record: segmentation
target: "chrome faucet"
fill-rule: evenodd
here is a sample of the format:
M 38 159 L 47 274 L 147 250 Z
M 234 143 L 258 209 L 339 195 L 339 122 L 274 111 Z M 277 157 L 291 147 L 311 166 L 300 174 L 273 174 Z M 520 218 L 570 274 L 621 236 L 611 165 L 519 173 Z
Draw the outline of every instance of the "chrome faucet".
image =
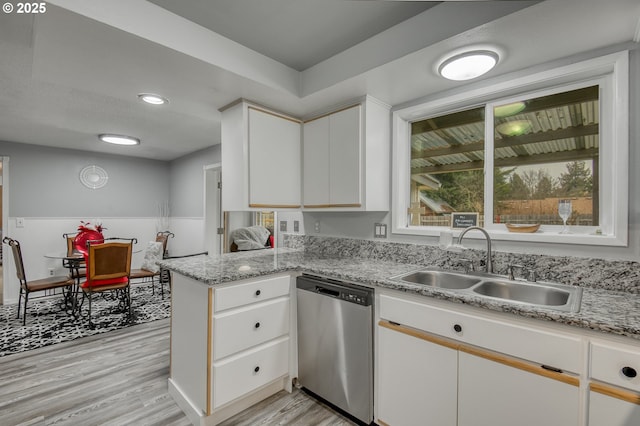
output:
M 491 248 L 491 239 L 488 233 L 483 228 L 476 226 L 472 226 L 464 229 L 459 236 L 458 241 L 458 245 L 462 245 L 462 239 L 466 233 L 472 230 L 477 230 L 483 233 L 485 237 L 487 242 L 487 246 L 486 263 L 487 273 L 493 273 L 493 266 Z

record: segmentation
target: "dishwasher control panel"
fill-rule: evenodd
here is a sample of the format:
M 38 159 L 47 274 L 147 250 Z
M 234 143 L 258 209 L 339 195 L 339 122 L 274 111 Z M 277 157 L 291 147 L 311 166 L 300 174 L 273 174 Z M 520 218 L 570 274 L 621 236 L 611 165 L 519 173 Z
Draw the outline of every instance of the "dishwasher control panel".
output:
M 344 301 L 370 307 L 372 300 L 373 289 L 362 286 L 356 284 L 348 283 L 333 279 L 321 277 L 303 275 L 297 279 L 297 288 L 303 290 L 309 291 L 330 297 L 336 298 Z

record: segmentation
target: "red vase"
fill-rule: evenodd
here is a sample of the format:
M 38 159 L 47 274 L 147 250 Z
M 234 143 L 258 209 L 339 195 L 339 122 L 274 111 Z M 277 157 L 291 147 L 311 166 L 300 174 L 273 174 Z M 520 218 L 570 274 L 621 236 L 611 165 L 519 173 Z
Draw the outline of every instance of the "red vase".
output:
M 88 241 L 99 243 L 104 243 L 104 238 L 102 233 L 94 230 L 87 230 L 85 231 L 80 231 L 74 239 L 74 246 L 77 251 L 81 253 L 86 255 L 88 250 L 86 245 Z

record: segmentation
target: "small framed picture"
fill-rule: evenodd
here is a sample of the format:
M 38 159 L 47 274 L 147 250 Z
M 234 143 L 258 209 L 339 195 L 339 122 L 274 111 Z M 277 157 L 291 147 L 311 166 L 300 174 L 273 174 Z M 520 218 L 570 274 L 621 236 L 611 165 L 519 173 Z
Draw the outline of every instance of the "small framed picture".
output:
M 456 229 L 466 228 L 470 226 L 478 226 L 479 220 L 479 213 L 475 212 L 455 212 L 451 214 L 451 228 Z

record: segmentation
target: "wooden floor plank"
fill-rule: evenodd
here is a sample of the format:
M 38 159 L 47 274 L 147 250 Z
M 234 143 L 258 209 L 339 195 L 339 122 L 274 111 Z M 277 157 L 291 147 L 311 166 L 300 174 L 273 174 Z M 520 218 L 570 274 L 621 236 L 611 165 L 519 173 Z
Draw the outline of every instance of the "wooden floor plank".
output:
M 166 391 L 169 372 L 169 320 L 161 320 L 41 348 L 0 358 L 0 426 L 101 425 L 135 425 L 188 426 L 190 422 Z M 224 422 L 221 426 L 242 425 L 288 425 L 305 426 L 328 425 L 334 426 L 353 425 L 353 423 L 296 389 L 291 395 L 283 391 Z

